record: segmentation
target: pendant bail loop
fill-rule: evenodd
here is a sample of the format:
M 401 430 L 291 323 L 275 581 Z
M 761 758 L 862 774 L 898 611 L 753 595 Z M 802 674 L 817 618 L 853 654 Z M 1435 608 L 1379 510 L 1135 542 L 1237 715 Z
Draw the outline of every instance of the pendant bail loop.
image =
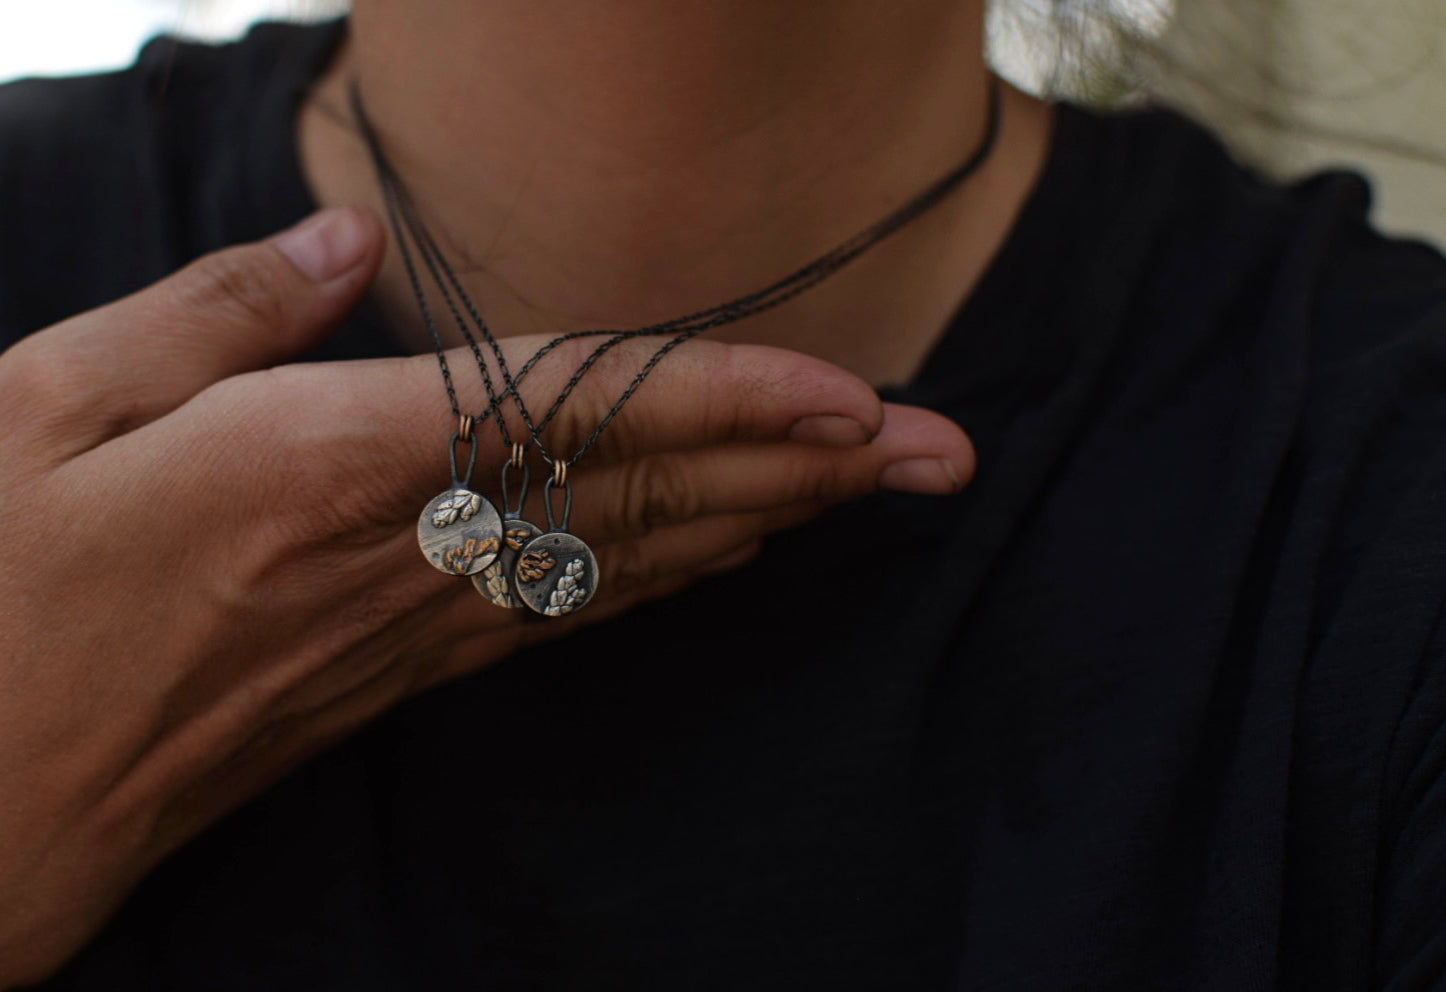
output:
M 476 435 L 469 429 L 469 437 L 463 438 L 460 430 L 453 434 L 449 448 L 449 461 L 454 489 L 469 489 L 476 461 L 478 450 L 478 441 Z M 459 475 L 457 467 L 457 444 L 465 441 L 469 447 L 465 475 Z
M 566 480 L 565 466 L 562 472 L 563 481 L 558 484 L 556 471 L 544 484 L 544 510 L 549 531 L 567 531 L 569 526 L 572 507 L 572 484 Z M 554 488 L 562 488 L 564 492 L 563 510 L 560 525 L 553 511 L 552 492 Z M 555 465 L 566 465 L 559 460 Z
M 514 444 L 512 456 L 503 465 L 501 471 L 502 511 L 505 518 L 519 518 L 524 510 L 530 484 L 530 470 L 521 455 L 525 450 L 521 444 Z M 512 468 L 520 468 L 522 475 L 519 496 L 514 508 L 509 499 L 510 475 Z

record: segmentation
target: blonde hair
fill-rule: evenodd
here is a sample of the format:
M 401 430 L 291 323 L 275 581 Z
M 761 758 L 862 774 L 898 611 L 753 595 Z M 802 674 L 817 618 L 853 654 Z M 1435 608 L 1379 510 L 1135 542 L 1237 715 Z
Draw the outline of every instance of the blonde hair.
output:
M 1147 101 L 1175 107 L 1215 131 L 1249 164 L 1285 179 L 1325 167 L 1348 167 L 1368 174 L 1377 193 L 1376 221 L 1388 229 L 1446 242 L 1446 62 L 1440 55 L 1446 17 L 1436 0 L 992 0 L 989 11 L 990 56 L 1005 78 L 1040 95 L 1110 108 Z

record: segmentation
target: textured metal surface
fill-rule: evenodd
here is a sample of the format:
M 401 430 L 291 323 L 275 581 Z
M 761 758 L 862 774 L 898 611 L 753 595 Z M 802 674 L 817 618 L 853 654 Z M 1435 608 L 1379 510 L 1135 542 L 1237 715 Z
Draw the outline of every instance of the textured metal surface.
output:
M 529 541 L 519 552 L 515 569 L 516 591 L 526 606 L 545 616 L 560 616 L 577 611 L 591 599 L 596 589 L 598 574 L 596 559 L 586 543 L 574 535 L 563 531 L 549 531 Z
M 497 606 L 512 609 L 522 608 L 525 604 L 516 592 L 514 581 L 516 563 L 522 548 L 527 542 L 544 533 L 537 526 L 519 518 L 503 518 L 504 535 L 502 547 L 497 559 L 472 578 L 473 585 L 485 599 Z
M 501 548 L 502 534 L 501 518 L 496 509 L 484 496 L 463 488 L 453 488 L 445 491 L 429 502 L 420 515 L 418 523 L 418 541 L 424 555 L 433 566 L 446 573 L 457 575 L 473 575 L 480 572 L 496 559 Z

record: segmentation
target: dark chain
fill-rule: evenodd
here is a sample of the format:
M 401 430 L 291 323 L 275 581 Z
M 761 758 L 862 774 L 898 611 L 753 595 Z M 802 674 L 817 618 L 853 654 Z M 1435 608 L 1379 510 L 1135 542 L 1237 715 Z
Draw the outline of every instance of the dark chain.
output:
M 859 232 L 830 251 L 769 286 L 718 305 L 634 329 L 600 329 L 569 332 L 547 342 L 522 365 L 514 377 L 510 372 L 500 345 L 423 222 L 403 184 L 387 162 L 364 111 L 355 81 L 351 90 L 353 113 L 374 160 L 397 239 L 402 240 L 397 218 L 398 207 L 418 245 L 418 251 L 471 348 L 488 393 L 489 406 L 475 419 L 479 422 L 496 413 L 505 444 L 512 445 L 499 409 L 504 395 L 511 396 L 541 456 L 551 465 L 555 460 L 539 437 L 593 366 L 610 349 L 631 338 L 678 332 L 649 358 L 578 449 L 564 464 L 571 467 L 589 450 L 664 357 L 680 344 L 705 331 L 779 306 L 819 283 L 941 201 L 986 161 L 997 142 L 1000 125 L 1000 86 L 996 77 L 991 77 L 986 132 L 970 157 L 892 213 Z M 543 357 L 565 342 L 591 336 L 608 336 L 576 369 L 540 421 L 534 423 L 516 387 Z M 440 339 L 422 295 L 409 252 L 402 247 L 403 259 L 423 316 L 436 347 L 454 414 L 459 412 Z M 488 368 L 479 347 L 448 290 L 449 283 L 496 358 L 506 393 L 494 392 Z
M 361 108 L 359 93 L 354 83 L 351 92 L 355 119 L 377 171 L 386 210 L 411 288 L 436 351 L 453 414 L 460 419 L 461 413 L 444 348 L 413 261 L 412 252 L 403 228 L 403 219 L 417 243 L 417 251 L 471 350 L 478 367 L 489 402 L 489 411 L 496 411 L 501 398 L 494 389 L 488 367 L 477 342 L 439 275 L 436 262 L 441 259 L 434 242 L 417 236 L 417 223 L 411 219 L 415 209 L 403 186 L 382 153 L 378 138 Z M 503 445 L 510 449 L 513 443 L 504 418 L 498 415 L 497 421 Z M 504 382 L 520 406 L 521 400 L 503 364 Z M 484 325 L 483 332 L 495 354 L 502 359 L 500 349 Z
M 400 229 L 396 207 L 390 186 L 383 182 L 383 197 L 386 211 L 396 239 L 403 264 L 425 325 L 434 344 L 436 355 L 444 382 L 451 410 L 454 416 L 460 419 L 461 411 L 444 346 L 421 287 L 409 247 Z M 364 130 L 364 135 L 369 135 L 369 131 Z
M 418 243 L 430 273 L 473 353 L 488 393 L 488 407 L 475 419 L 480 423 L 495 414 L 504 444 L 511 449 L 512 443 L 505 419 L 498 410 L 505 396 L 510 396 L 530 434 L 536 439 L 545 425 L 535 425 L 516 385 L 522 377 L 514 378 L 510 373 L 504 352 L 480 312 L 464 289 L 430 233 L 405 189 L 401 187 L 400 192 L 404 206 L 403 217 L 407 220 L 411 233 Z M 500 394 L 493 391 L 487 364 L 464 318 L 453 301 L 453 291 L 460 300 L 497 361 L 505 392 Z M 546 459 L 547 452 L 535 440 Z
M 474 356 L 488 399 L 487 412 L 473 420 L 479 423 L 498 410 L 504 394 L 499 394 L 494 388 L 488 364 L 477 341 L 441 275 L 437 263 L 445 264 L 434 243 L 424 231 L 419 234 L 419 220 L 415 219 L 414 208 L 409 199 L 402 197 L 401 213 L 417 243 L 419 253 L 455 322 Z M 507 369 L 505 359 L 498 344 L 484 322 L 480 327 L 489 347 L 497 358 L 506 393 L 512 396 L 530 431 L 535 432 L 525 406 Z M 498 414 L 496 421 L 504 448 L 512 449 L 513 441 L 504 417 Z M 471 299 L 463 296 L 467 308 L 472 309 Z

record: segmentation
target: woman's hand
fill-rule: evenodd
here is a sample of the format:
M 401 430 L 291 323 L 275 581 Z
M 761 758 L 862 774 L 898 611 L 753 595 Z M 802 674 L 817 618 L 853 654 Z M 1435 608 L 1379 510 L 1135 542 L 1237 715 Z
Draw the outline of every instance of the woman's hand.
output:
M 419 509 L 448 483 L 444 443 L 454 428 L 433 357 L 272 367 L 316 343 L 370 284 L 384 244 L 375 220 L 355 211 L 329 211 L 269 242 L 217 252 L 141 293 L 29 336 L 0 357 L 0 723 L 0 986 L 40 979 L 73 954 L 155 861 L 306 757 L 416 690 L 496 661 L 531 639 L 557 636 L 746 560 L 766 532 L 804 520 L 825 505 L 885 486 L 952 492 L 972 471 L 970 443 L 950 422 L 919 409 L 883 408 L 867 384 L 816 359 L 774 349 L 691 341 L 662 363 L 573 475 L 579 499 L 572 526 L 598 553 L 599 597 L 574 618 L 534 623 L 485 603 L 468 581 L 442 575 L 423 561 L 414 536 Z M 642 339 L 616 348 L 583 381 L 546 437 L 558 451 L 572 451 L 659 343 Z M 585 339 L 543 360 L 522 393 L 540 412 L 595 342 Z M 476 485 L 483 490 L 507 454 L 485 424 Z M 514 369 L 544 341 L 520 337 L 504 343 Z M 468 352 L 452 354 L 459 384 L 478 380 Z

